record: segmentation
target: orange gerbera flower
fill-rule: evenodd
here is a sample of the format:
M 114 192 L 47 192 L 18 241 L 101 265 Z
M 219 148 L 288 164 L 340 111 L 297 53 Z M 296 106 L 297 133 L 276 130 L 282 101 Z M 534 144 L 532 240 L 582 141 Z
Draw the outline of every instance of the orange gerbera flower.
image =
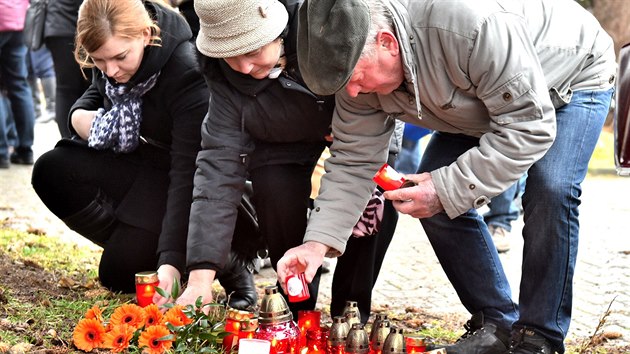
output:
M 105 330 L 102 324 L 97 319 L 81 319 L 77 325 L 73 333 L 73 340 L 76 347 L 81 350 L 88 352 L 93 350 L 93 349 L 101 347 L 104 338 Z
M 112 326 L 111 330 L 104 335 L 104 339 L 103 348 L 107 348 L 111 350 L 111 352 L 122 352 L 128 348 L 130 341 L 133 337 L 135 330 L 134 328 L 126 324 L 117 324 L 119 325 Z
M 140 306 L 133 304 L 125 304 L 115 309 L 114 313 L 110 316 L 110 326 L 114 326 L 120 324 L 127 324 L 135 329 L 141 328 L 144 324 L 144 320 L 145 314 L 143 310 Z
M 167 311 L 164 315 L 163 322 L 172 324 L 174 326 L 179 326 L 186 325 L 192 323 L 192 320 L 187 317 L 183 310 L 184 307 L 180 305 L 175 305 Z
M 92 308 L 88 309 L 84 317 L 87 319 L 95 319 L 102 323 L 103 321 L 102 311 L 99 307 L 98 305 L 94 305 Z
M 145 348 L 142 353 L 155 354 L 160 354 L 165 352 L 171 348 L 173 340 L 161 340 L 159 339 L 170 334 L 170 331 L 165 327 L 161 325 L 156 325 L 146 328 L 142 333 L 138 341 L 139 348 Z
M 143 308 L 143 309 L 145 313 L 145 327 L 148 327 L 153 325 L 157 325 L 161 322 L 163 315 L 158 306 L 154 304 L 150 304 L 150 305 Z

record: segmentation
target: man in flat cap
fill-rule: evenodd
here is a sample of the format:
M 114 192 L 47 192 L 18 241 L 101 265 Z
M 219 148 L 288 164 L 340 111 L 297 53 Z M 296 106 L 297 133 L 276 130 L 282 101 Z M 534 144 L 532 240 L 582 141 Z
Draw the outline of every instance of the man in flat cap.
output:
M 572 283 L 578 243 L 581 184 L 606 116 L 613 92 L 616 66 L 612 41 L 593 16 L 571 0 L 410 0 L 309 0 L 301 7 L 298 49 L 301 71 L 308 86 L 317 94 L 336 94 L 336 108 L 333 118 L 334 140 L 319 194 L 302 245 L 288 251 L 278 263 L 279 283 L 294 273 L 305 272 L 308 280 L 325 257 L 342 254 L 351 229 L 363 209 L 375 184 L 370 180 L 386 159 L 389 138 L 396 118 L 435 131 L 423 157 L 419 174 L 405 176 L 418 185 L 385 193 L 399 211 L 419 219 L 443 267 L 466 309 L 473 315 L 466 334 L 455 344 L 446 348 L 448 353 L 484 354 L 565 352 L 563 342 L 569 328 L 572 302 Z M 518 180 L 527 171 L 528 175 L 523 204 L 525 215 L 523 265 L 518 304 L 513 301 L 509 284 L 487 228 L 477 209 Z

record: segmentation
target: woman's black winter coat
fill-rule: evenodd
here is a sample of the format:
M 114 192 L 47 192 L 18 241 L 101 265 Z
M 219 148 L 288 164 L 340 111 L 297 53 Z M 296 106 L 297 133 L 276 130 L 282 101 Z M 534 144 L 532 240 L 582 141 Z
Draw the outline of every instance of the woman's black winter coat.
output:
M 283 74 L 277 79 L 266 79 L 258 80 L 234 71 L 222 60 L 203 57 L 202 69 L 211 91 L 209 112 L 202 126 L 202 150 L 198 156 L 187 250 L 187 269 L 220 269 L 224 266 L 229 253 L 237 214 L 237 207 L 241 198 L 248 170 L 267 165 L 293 163 L 304 164 L 317 158 L 326 144 L 325 137 L 329 134 L 334 104 L 334 96 L 321 97 L 313 94 L 303 82 L 299 73 L 296 54 L 297 12 L 299 1 L 291 0 L 286 3 L 289 14 L 289 23 L 284 40 L 287 65 Z
M 142 167 L 140 175 L 115 211 L 120 221 L 160 234 L 158 253 L 160 257 L 159 264 L 170 264 L 184 272 L 186 244 L 196 156 L 200 148 L 200 128 L 208 107 L 208 89 L 197 63 L 194 44 L 189 41 L 192 36 L 190 29 L 182 16 L 157 4 L 147 1 L 145 5 L 151 14 L 155 17 L 160 28 L 161 46 L 147 46 L 138 72 L 131 78 L 130 84 L 142 83 L 159 70 L 160 74 L 155 86 L 142 97 L 141 145 L 131 154 L 119 154 L 119 158 L 130 159 Z M 112 106 L 105 93 L 105 83 L 107 79 L 101 71 L 95 68 L 93 72 L 92 85 L 72 108 L 71 112 L 77 109 L 95 110 L 101 107 L 108 109 Z

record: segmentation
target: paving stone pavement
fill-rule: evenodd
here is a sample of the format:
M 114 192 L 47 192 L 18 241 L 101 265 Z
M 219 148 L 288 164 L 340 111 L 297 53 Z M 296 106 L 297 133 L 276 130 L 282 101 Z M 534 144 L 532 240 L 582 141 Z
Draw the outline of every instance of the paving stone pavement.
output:
M 590 336 L 611 302 L 611 312 L 606 321 L 605 330 L 620 332 L 626 342 L 630 341 L 630 229 L 630 179 L 609 175 L 605 176 L 589 176 L 583 185 L 581 213 L 581 237 L 574 285 L 573 319 L 568 338 Z M 404 312 L 404 307 L 413 306 L 435 314 L 459 316 L 463 319 L 469 316 L 461 304 L 445 276 L 418 221 L 402 215 L 373 293 L 373 305 L 388 305 L 395 311 Z M 13 165 L 9 170 L 0 169 L 0 219 L 11 217 L 18 226 L 44 229 L 49 234 L 90 247 L 95 246 L 70 230 L 45 208 L 30 186 L 30 166 Z M 512 250 L 500 256 L 513 289 L 514 297 L 518 296 L 522 242 L 520 234 L 523 225 L 522 218 L 514 223 L 512 233 Z M 36 143 L 34 150 L 36 157 L 53 147 L 59 137 L 54 123 L 36 124 Z M 330 302 L 332 272 L 323 276 L 318 304 L 318 308 L 326 308 Z M 269 269 L 264 269 L 257 277 L 257 281 L 273 283 L 276 275 Z M 331 271 L 336 263 L 331 259 Z

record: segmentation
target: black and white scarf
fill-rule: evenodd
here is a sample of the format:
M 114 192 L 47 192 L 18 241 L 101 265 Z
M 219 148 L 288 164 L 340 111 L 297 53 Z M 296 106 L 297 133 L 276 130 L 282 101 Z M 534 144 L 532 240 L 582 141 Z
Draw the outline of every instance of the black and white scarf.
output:
M 140 126 L 142 119 L 142 96 L 154 86 L 160 73 L 160 71 L 139 84 L 132 87 L 124 84 L 114 86 L 109 80 L 106 80 L 105 91 L 112 104 L 111 109 L 107 111 L 100 107 L 91 125 L 88 141 L 89 146 L 98 150 L 102 150 L 110 148 L 116 153 L 128 153 L 134 151 L 139 144 Z

